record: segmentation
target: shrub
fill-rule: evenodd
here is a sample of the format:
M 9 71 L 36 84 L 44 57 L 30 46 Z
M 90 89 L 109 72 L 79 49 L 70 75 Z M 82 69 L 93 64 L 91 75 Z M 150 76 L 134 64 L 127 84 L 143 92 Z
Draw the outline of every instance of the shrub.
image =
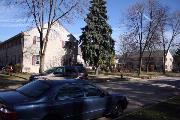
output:
M 21 68 L 22 68 L 21 64 L 16 64 L 14 67 L 14 72 L 18 73 L 21 72 Z

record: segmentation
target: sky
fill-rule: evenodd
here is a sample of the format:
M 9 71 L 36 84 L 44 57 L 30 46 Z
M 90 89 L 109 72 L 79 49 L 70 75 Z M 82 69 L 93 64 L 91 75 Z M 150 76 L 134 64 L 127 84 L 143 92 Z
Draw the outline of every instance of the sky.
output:
M 0 0 L 0 41 L 2 41 L 6 40 L 23 31 L 25 31 L 31 27 L 32 27 L 32 24 L 28 24 L 27 19 L 22 17 L 18 17 L 20 13 L 20 10 L 16 7 L 11 7 L 7 8 L 7 7 L 3 5 L 3 0 Z M 107 7 L 108 13 L 107 13 L 109 18 L 108 22 L 111 26 L 113 31 L 112 36 L 117 42 L 116 43 L 116 48 L 117 46 L 119 37 L 124 31 L 123 24 L 123 20 L 124 16 L 127 11 L 128 8 L 136 2 L 141 0 L 107 0 Z M 82 29 L 85 25 L 85 23 L 83 19 L 81 18 L 79 18 L 75 20 L 73 24 L 62 23 L 64 24 L 62 25 L 78 39 L 81 34 L 81 27 Z M 172 10 L 180 10 L 180 0 L 159 0 L 162 4 L 166 5 Z

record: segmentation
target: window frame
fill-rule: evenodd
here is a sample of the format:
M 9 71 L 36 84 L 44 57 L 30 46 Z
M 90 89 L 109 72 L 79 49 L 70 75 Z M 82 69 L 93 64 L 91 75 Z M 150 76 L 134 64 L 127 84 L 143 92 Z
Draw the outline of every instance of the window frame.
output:
M 107 96 L 109 94 L 96 86 L 91 84 L 84 84 L 83 87 L 84 95 L 86 98 L 93 97 L 98 97 Z M 87 96 L 86 91 L 87 90 L 85 90 L 87 85 L 91 86 L 95 88 L 96 88 L 97 92 L 98 90 L 100 94 L 95 96 Z
M 40 65 L 40 55 L 32 55 L 32 65 L 36 66 L 39 65 Z M 37 65 L 38 60 L 39 62 Z
M 33 45 L 35 45 L 40 42 L 40 37 L 36 36 L 34 36 L 33 39 Z
M 80 98 L 84 98 L 85 96 L 83 89 L 81 86 L 82 85 L 74 84 L 67 83 L 62 85 L 58 88 L 57 93 L 55 96 L 55 100 L 58 101 L 68 100 Z M 79 87 L 81 91 L 83 96 L 81 97 L 74 97 L 76 96 L 72 97 L 67 97 L 63 96 L 61 99 L 57 99 L 60 97 L 58 97 L 60 92 L 60 90 L 64 89 L 62 88 L 70 89 L 70 87 L 76 87 L 74 86 L 79 86 Z

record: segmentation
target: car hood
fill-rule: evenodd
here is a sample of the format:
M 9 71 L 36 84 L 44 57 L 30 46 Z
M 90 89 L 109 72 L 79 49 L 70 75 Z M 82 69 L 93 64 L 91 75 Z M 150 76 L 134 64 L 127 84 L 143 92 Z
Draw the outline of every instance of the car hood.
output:
M 12 105 L 19 104 L 30 101 L 33 99 L 28 97 L 27 97 L 22 94 L 18 93 L 20 92 L 14 91 L 3 91 L 5 92 L 0 92 L 0 102 L 1 102 L 8 105 Z

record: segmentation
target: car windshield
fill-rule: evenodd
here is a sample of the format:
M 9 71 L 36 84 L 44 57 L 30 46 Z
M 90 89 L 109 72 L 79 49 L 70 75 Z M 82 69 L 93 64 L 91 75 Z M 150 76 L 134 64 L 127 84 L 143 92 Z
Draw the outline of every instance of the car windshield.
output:
M 50 86 L 47 82 L 43 81 L 35 81 L 31 82 L 15 90 L 18 92 L 28 97 L 30 97 L 34 98 L 38 97 L 47 91 L 50 87 Z
M 52 67 L 54 68 L 49 69 L 43 72 L 47 74 L 52 73 L 58 68 L 56 67 Z

